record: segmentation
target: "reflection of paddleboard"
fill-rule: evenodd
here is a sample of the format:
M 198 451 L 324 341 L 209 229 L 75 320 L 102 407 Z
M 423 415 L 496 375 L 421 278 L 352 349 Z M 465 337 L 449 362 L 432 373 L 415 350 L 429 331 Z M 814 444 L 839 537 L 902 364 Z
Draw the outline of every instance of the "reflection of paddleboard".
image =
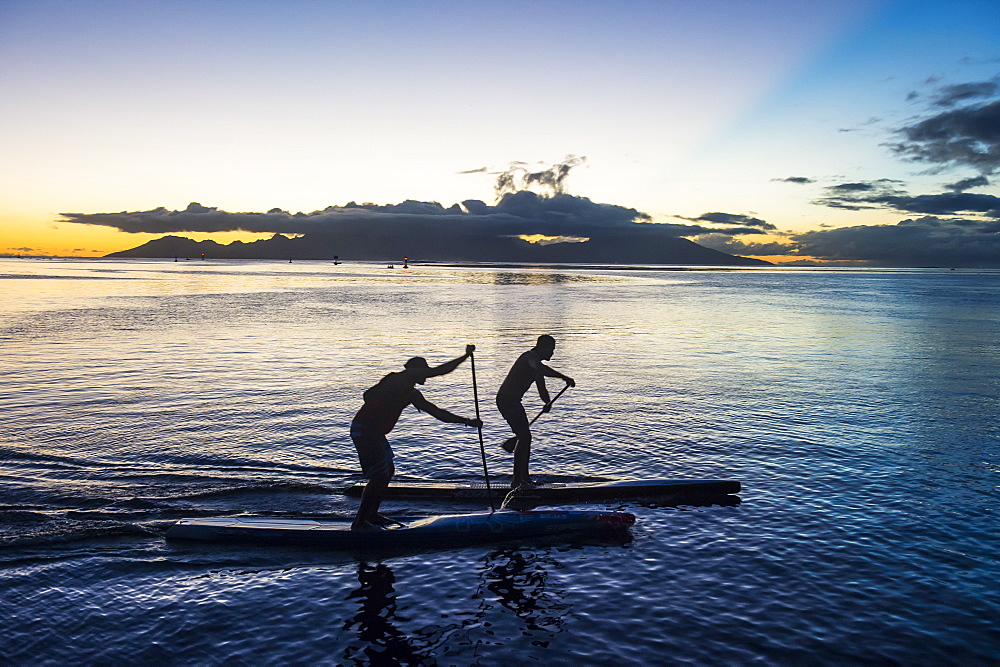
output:
M 504 511 L 497 512 L 433 516 L 406 524 L 379 529 L 359 531 L 350 531 L 351 519 L 302 519 L 259 517 L 238 517 L 182 519 L 168 529 L 166 538 L 220 542 L 251 542 L 278 545 L 294 544 L 339 549 L 385 548 L 415 546 L 453 546 L 487 543 L 564 534 L 599 534 L 603 532 L 623 532 L 636 520 L 632 514 L 606 511 Z
M 635 480 L 625 481 L 589 483 L 561 483 L 543 484 L 533 489 L 516 491 L 513 496 L 555 502 L 582 502 L 599 500 L 656 497 L 687 498 L 700 498 L 721 496 L 738 493 L 741 489 L 740 481 L 722 480 Z M 402 499 L 477 500 L 485 500 L 489 497 L 485 483 L 392 482 L 382 497 Z M 348 487 L 344 492 L 348 496 L 359 497 L 364 489 L 363 483 Z M 504 497 L 509 489 L 493 484 L 493 497 Z

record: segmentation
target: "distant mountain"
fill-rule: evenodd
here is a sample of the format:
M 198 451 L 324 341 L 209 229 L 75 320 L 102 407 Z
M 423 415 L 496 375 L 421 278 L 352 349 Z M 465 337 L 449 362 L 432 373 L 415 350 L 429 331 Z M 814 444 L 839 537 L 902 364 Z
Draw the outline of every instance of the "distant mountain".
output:
M 484 243 L 481 236 L 413 239 L 403 242 L 391 236 L 359 239 L 341 236 L 314 234 L 291 238 L 278 234 L 268 239 L 247 243 L 236 241 L 225 245 L 209 240 L 199 242 L 184 237 L 164 236 L 128 250 L 112 253 L 106 257 L 179 258 L 246 259 L 300 259 L 331 260 L 336 256 L 343 260 L 400 261 L 406 256 L 412 261 L 460 261 L 483 262 L 661 264 L 741 266 L 770 265 L 765 261 L 732 255 L 710 249 L 685 239 L 664 237 L 661 233 L 637 241 L 636 233 L 621 234 L 612 229 L 600 237 L 577 243 L 532 244 L 515 237 L 497 238 Z

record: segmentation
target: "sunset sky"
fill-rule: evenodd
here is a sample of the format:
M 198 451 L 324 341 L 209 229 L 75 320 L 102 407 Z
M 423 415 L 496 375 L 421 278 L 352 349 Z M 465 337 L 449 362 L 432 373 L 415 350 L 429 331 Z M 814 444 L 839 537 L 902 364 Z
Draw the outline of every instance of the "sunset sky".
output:
M 100 255 L 133 247 L 164 234 L 147 213 L 165 208 L 195 239 L 257 239 L 283 229 L 213 232 L 198 227 L 194 212 L 307 214 L 353 202 L 386 205 L 412 200 L 450 206 L 472 199 L 495 205 L 497 175 L 541 173 L 569 158 L 563 189 L 571 195 L 644 213 L 651 222 L 677 225 L 678 234 L 715 249 L 777 261 L 925 264 L 929 251 L 945 262 L 1000 266 L 1000 49 L 1000 3 L 995 0 L 497 1 L 185 1 L 0 0 L 0 254 Z

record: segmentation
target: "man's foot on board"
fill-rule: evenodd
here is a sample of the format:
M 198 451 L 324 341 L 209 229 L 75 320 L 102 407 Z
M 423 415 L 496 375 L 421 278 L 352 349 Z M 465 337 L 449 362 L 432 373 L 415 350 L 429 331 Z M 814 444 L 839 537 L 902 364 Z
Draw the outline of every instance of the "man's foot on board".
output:
M 371 519 L 370 522 L 376 526 L 381 527 L 387 527 L 391 525 L 402 525 L 401 522 L 395 520 L 391 518 L 385 516 L 380 513 L 376 513 Z
M 537 488 L 537 484 L 530 480 L 514 480 L 511 485 L 511 489 L 515 491 L 521 491 L 532 490 Z
M 370 531 L 383 530 L 385 526 L 376 524 L 368 521 L 356 521 L 351 526 L 351 531 Z

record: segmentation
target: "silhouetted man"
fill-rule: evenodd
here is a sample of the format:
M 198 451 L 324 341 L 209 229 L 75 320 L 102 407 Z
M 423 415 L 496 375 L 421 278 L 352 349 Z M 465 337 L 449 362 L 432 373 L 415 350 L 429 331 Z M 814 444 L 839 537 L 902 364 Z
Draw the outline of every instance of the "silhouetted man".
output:
M 405 363 L 403 371 L 388 374 L 377 384 L 363 393 L 364 403 L 352 421 L 350 433 L 357 450 L 363 473 L 369 479 L 363 492 L 358 512 L 351 530 L 374 528 L 392 521 L 377 513 L 382 497 L 395 471 L 393 453 L 386 436 L 394 427 L 404 408 L 410 405 L 444 422 L 464 424 L 468 426 L 481 427 L 483 423 L 477 419 L 467 419 L 453 414 L 430 403 L 414 385 L 424 383 L 428 378 L 447 374 L 456 369 L 476 348 L 468 344 L 464 355 L 434 368 L 429 367 L 424 357 L 413 357 Z
M 544 381 L 545 377 L 562 378 L 570 387 L 575 386 L 575 381 L 541 362 L 551 359 L 555 348 L 555 339 L 549 335 L 540 335 L 537 340 L 535 347 L 519 356 L 512 366 L 497 393 L 496 402 L 498 409 L 514 433 L 516 440 L 513 448 L 514 462 L 512 488 L 533 488 L 534 484 L 529 476 L 528 465 L 532 438 L 527 417 L 521 400 L 532 383 L 536 384 L 540 398 L 544 403 L 543 412 L 548 412 L 551 408 L 551 401 Z

